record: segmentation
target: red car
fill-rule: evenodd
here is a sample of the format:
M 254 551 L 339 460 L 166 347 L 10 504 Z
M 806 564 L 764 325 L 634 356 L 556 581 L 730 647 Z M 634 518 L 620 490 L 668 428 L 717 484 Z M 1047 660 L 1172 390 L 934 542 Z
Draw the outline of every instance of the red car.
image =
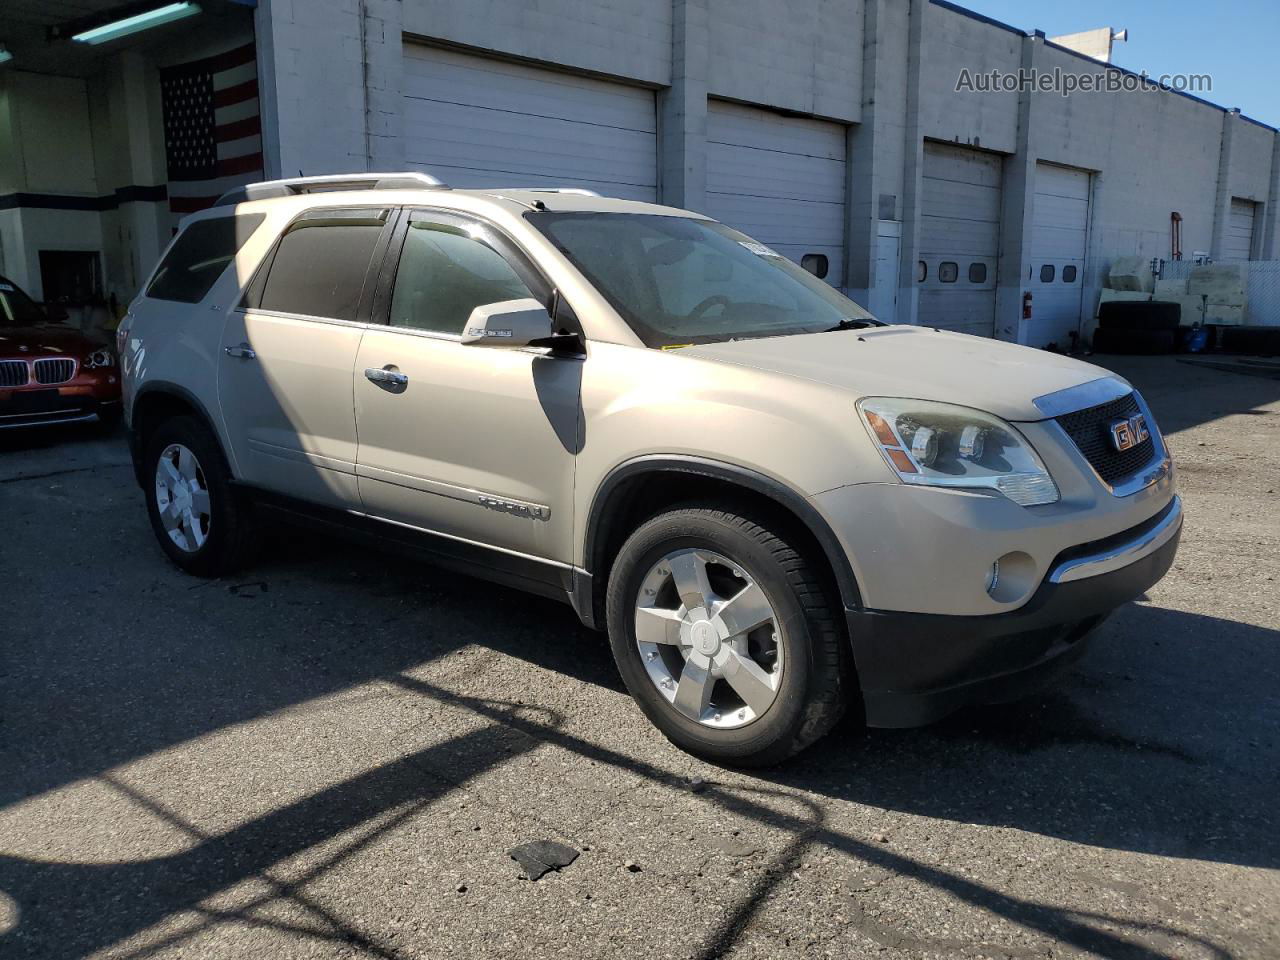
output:
M 0 276 L 0 429 L 99 420 L 107 424 L 117 422 L 122 411 L 120 374 L 114 349 L 67 324 L 51 319 L 44 310 L 13 283 Z

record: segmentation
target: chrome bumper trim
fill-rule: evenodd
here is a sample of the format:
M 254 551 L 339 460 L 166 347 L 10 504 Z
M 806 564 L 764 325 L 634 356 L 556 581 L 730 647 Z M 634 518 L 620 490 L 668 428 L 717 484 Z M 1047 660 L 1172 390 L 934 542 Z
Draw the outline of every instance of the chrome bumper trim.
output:
M 1074 558 L 1064 562 L 1052 570 L 1047 579 L 1054 584 L 1081 580 L 1119 570 L 1141 559 L 1162 547 L 1179 532 L 1183 521 L 1183 512 L 1180 497 L 1175 495 L 1172 501 L 1172 507 L 1158 524 L 1128 542 L 1091 555 Z
M 86 414 L 77 414 L 67 417 L 59 417 L 55 419 L 27 419 L 33 416 L 42 416 L 38 414 L 13 415 L 0 418 L 0 430 L 9 429 L 24 429 L 52 425 L 86 422 L 99 419 L 96 413 L 91 412 Z M 19 422 L 2 422 L 8 418 Z

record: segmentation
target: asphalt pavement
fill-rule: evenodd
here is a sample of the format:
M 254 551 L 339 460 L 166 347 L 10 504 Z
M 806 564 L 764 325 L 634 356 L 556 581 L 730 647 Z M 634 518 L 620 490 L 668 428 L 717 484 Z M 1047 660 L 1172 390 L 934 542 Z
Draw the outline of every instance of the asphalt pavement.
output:
M 1145 390 L 1178 463 L 1188 520 L 1175 569 L 1146 597 L 1121 609 L 1100 629 L 1086 658 L 1053 687 L 1017 704 L 971 709 L 922 731 L 867 731 L 852 722 L 784 767 L 752 774 L 717 769 L 676 751 L 647 722 L 621 688 L 603 636 L 581 628 L 569 608 L 325 537 L 280 527 L 259 564 L 235 579 L 201 582 L 171 568 L 153 541 L 121 436 L 90 429 L 0 436 L 0 958 L 603 957 L 1280 957 L 1280 382 L 1149 358 L 1101 358 Z M 530 882 L 507 851 L 535 840 L 555 840 L 580 852 L 572 863 Z

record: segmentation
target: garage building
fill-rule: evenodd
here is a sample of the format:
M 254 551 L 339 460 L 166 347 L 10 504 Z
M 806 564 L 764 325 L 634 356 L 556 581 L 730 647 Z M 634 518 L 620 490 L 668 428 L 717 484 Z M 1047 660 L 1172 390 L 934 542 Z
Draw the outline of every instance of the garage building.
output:
M 375 170 L 423 170 L 459 187 L 564 186 L 696 209 L 751 234 L 889 319 L 1034 344 L 1069 346 L 1116 256 L 1170 257 L 1170 214 L 1181 216 L 1182 247 L 1226 262 L 1276 258 L 1280 155 L 1275 129 L 1205 100 L 1172 91 L 1095 94 L 957 90 L 961 71 L 1093 73 L 1113 68 L 1045 38 L 938 0 L 797 0 L 784 5 L 718 0 L 541 0 L 461 4 L 447 0 L 366 0 L 340 5 L 314 0 L 204 0 L 198 3 L 7 0 L 0 61 L 0 271 L 43 300 L 120 311 L 134 294 L 182 215 L 207 205 L 227 186 L 275 176 Z M 121 33 L 122 20 L 155 20 Z

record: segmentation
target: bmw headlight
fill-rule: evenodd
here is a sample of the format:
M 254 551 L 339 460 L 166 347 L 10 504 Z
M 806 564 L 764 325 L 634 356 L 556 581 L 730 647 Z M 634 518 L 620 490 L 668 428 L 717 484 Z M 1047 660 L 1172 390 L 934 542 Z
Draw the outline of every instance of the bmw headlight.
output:
M 865 398 L 858 406 L 874 440 L 889 464 L 903 482 L 931 486 L 993 489 L 1024 507 L 1053 503 L 1060 499 L 1058 488 L 1033 448 L 1012 425 L 996 417 L 971 408 L 930 401 L 888 398 Z
M 109 348 L 102 348 L 94 351 L 85 359 L 83 366 L 87 369 L 94 369 L 112 367 L 115 365 L 115 357 Z

